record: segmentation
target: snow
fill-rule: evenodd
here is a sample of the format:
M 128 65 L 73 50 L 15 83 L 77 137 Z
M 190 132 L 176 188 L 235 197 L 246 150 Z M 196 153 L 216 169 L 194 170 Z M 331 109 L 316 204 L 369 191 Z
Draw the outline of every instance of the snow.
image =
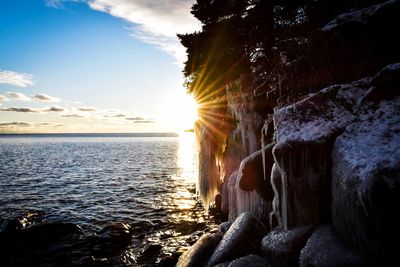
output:
M 395 4 L 398 0 L 392 0 L 379 4 L 374 5 L 361 9 L 350 12 L 344 13 L 340 15 L 333 20 L 331 21 L 322 28 L 322 31 L 329 31 L 337 27 L 350 22 L 359 22 L 365 24 L 367 24 L 368 19 L 372 16 L 376 14 L 380 9 L 389 5 Z
M 349 162 L 352 169 L 356 171 L 360 180 L 365 180 L 374 175 L 380 170 L 385 169 L 395 169 L 400 167 L 400 96 L 391 101 L 381 101 L 377 109 L 372 108 L 369 106 L 365 107 L 355 123 L 348 126 L 343 134 L 336 139 L 335 147 L 342 156 L 344 161 Z
M 302 141 L 302 142 L 322 140 L 345 126 L 354 119 L 353 107 L 357 105 L 359 93 L 367 91 L 366 89 L 354 87 L 351 83 L 350 85 L 335 85 L 328 87 L 316 94 L 314 94 L 293 105 L 282 108 L 275 112 L 274 117 L 274 123 L 276 127 L 275 139 L 278 144 L 293 141 Z M 353 97 L 355 92 L 357 97 Z

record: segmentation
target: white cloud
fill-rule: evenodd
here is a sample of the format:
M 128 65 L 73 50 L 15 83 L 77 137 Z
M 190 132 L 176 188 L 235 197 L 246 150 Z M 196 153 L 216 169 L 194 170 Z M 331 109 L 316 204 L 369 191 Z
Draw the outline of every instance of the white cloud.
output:
M 190 13 L 190 9 L 195 0 L 89 0 L 88 5 L 95 10 L 105 12 L 134 24 L 132 28 L 133 31 L 132 36 L 145 42 L 152 44 L 173 55 L 179 62 L 183 62 L 185 55 L 184 49 L 180 44 L 176 35 L 178 33 L 186 33 L 195 31 L 200 29 L 200 22 L 195 19 Z
M 33 99 L 41 102 L 59 102 L 62 100 L 59 98 L 50 96 L 46 94 L 35 94 L 37 95 L 33 96 Z
M 80 106 L 79 111 L 89 112 L 93 112 L 97 110 L 95 107 L 81 107 Z
M 0 128 L 11 127 L 24 127 L 31 126 L 31 124 L 30 123 L 22 122 L 11 122 L 7 123 L 7 122 L 5 123 L 0 123 Z
M 7 99 L 6 96 L 2 95 L 0 95 L 0 102 L 3 101 Z
M 45 0 L 45 5 L 48 7 L 59 9 L 65 8 L 64 7 L 64 3 L 67 2 L 82 2 L 85 0 Z
M 64 112 L 65 110 L 64 108 L 55 106 L 52 106 L 52 107 L 41 109 L 41 112 Z
M 32 74 L 22 73 L 4 70 L 0 70 L 0 84 L 7 84 L 20 87 L 25 87 L 34 85 L 33 75 Z
M 53 106 L 51 107 L 44 108 L 38 109 L 40 108 L 22 107 L 14 107 L 0 108 L 0 111 L 11 112 L 30 113 L 34 113 L 45 112 L 43 113 L 52 112 L 62 112 L 66 111 L 64 108 L 60 107 Z
M 27 107 L 21 107 L 23 108 L 17 107 L 10 107 L 8 108 L 0 108 L 0 111 L 12 112 L 29 113 L 36 113 L 41 111 L 38 109 Z
M 24 101 L 30 101 L 31 99 L 29 97 L 22 93 L 18 92 L 6 92 L 7 97 L 10 99 L 12 99 Z
M 61 117 L 70 118 L 83 118 L 84 116 L 80 114 L 74 113 L 68 113 L 70 114 L 65 114 L 61 115 Z

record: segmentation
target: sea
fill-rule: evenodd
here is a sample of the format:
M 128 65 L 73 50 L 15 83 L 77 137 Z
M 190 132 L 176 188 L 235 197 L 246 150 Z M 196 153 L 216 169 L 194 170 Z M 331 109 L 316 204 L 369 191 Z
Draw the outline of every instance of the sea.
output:
M 216 218 L 203 208 L 196 195 L 196 181 L 198 173 L 196 154 L 195 138 L 193 133 L 187 132 L 181 134 L 91 134 L 58 134 L 0 135 L 0 231 L 4 228 L 8 221 L 29 211 L 36 211 L 40 213 L 43 221 L 51 222 L 56 221 L 70 222 L 81 226 L 85 233 L 92 234 L 109 224 L 117 222 L 125 222 L 135 228 L 136 234 L 141 236 L 139 241 L 133 243 L 127 252 L 134 262 L 151 243 L 162 247 L 158 260 L 163 256 L 175 253 L 181 248 L 189 246 L 200 234 L 216 226 Z

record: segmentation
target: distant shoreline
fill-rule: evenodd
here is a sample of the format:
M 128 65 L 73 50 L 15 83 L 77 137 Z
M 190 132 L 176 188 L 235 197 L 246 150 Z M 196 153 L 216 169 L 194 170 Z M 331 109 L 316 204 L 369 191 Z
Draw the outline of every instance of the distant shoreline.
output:
M 36 137 L 40 138 L 51 137 L 177 137 L 180 135 L 177 133 L 173 133 L 169 132 L 171 133 L 0 133 L 0 138 L 11 137 Z

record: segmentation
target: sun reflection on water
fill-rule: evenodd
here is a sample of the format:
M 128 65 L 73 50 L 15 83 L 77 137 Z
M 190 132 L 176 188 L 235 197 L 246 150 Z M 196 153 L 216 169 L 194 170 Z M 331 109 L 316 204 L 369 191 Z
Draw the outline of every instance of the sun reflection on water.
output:
M 178 175 L 175 177 L 174 181 L 176 185 L 176 191 L 174 195 L 174 204 L 179 213 L 175 213 L 171 215 L 172 219 L 177 221 L 184 220 L 193 220 L 193 213 L 195 213 L 198 205 L 196 194 L 195 185 L 197 179 L 198 171 L 195 150 L 195 133 L 185 132 L 180 134 L 179 139 L 179 147 L 177 153 L 177 165 L 180 170 Z

